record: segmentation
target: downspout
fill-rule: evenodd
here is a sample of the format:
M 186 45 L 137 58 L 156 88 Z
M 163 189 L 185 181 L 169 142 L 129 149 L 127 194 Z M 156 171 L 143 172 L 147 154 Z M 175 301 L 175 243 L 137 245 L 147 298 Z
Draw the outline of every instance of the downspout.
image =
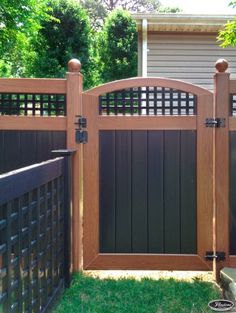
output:
M 147 19 L 143 19 L 142 22 L 142 77 L 147 77 L 147 23 Z

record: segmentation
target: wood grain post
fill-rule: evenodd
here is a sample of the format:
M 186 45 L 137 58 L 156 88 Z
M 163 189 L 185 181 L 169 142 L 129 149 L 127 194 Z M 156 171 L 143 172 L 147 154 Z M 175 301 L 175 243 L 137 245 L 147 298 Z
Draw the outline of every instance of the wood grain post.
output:
M 83 232 L 82 227 L 83 209 L 82 204 L 83 204 L 82 175 L 83 175 L 82 168 L 82 163 L 83 145 L 76 143 L 75 138 L 75 133 L 76 127 L 75 122 L 77 121 L 76 116 L 81 115 L 82 113 L 82 101 L 83 81 L 83 77 L 80 72 L 81 65 L 79 60 L 75 59 L 71 59 L 68 64 L 67 83 L 67 149 L 75 149 L 76 151 L 74 154 L 72 167 L 73 171 L 72 176 L 73 185 L 72 194 L 73 209 L 72 218 L 72 263 L 73 271 L 81 270 L 83 266 L 82 261 L 82 234 Z
M 215 224 L 215 235 L 214 242 L 215 244 L 214 251 L 225 252 L 225 261 L 215 261 L 214 268 L 215 276 L 216 280 L 219 280 L 220 269 L 229 264 L 229 75 L 231 74 L 225 72 L 228 67 L 228 62 L 222 58 L 215 63 L 216 72 L 214 76 L 214 94 L 215 116 L 217 118 L 221 118 L 225 119 L 225 127 L 217 127 L 215 130 L 215 210 L 214 214 Z

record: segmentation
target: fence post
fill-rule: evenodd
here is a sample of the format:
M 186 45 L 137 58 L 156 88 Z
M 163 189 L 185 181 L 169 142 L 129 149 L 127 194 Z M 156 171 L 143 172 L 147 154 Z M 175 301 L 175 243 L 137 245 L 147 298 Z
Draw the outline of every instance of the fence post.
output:
M 214 76 L 214 94 L 215 116 L 217 118 L 221 118 L 225 119 L 225 125 L 215 129 L 215 171 L 214 175 L 215 185 L 215 212 L 213 222 L 215 222 L 215 230 L 214 228 L 215 240 L 214 251 L 223 252 L 225 253 L 225 261 L 214 261 L 214 271 L 216 280 L 219 280 L 220 269 L 229 264 L 229 78 L 230 74 L 226 72 L 229 63 L 224 59 L 220 59 L 215 63 L 216 72 Z
M 72 165 L 72 157 L 75 152 L 75 150 L 70 149 L 66 150 L 53 150 L 52 153 L 55 157 L 57 156 L 64 157 L 64 272 L 65 286 L 67 289 L 70 285 L 71 279 L 72 266 L 71 261 L 71 249 L 72 251 L 71 242 L 71 232 L 72 228 L 71 226 L 72 204 L 72 174 L 73 170 Z
M 67 149 L 75 149 L 76 151 L 73 156 L 72 165 L 73 170 L 72 177 L 73 182 L 72 197 L 73 206 L 72 223 L 72 258 L 73 270 L 77 271 L 82 269 L 82 217 L 83 213 L 82 204 L 83 200 L 82 185 L 82 163 L 83 145 L 79 145 L 75 140 L 76 116 L 82 115 L 82 101 L 83 81 L 83 77 L 80 71 L 81 66 L 80 61 L 76 59 L 73 59 L 68 62 L 67 85 Z

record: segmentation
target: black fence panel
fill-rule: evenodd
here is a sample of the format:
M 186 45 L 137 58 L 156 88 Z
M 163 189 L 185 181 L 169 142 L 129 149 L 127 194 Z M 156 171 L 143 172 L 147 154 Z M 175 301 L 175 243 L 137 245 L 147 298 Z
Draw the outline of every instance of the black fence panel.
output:
M 6 130 L 0 130 L 0 174 L 4 173 L 23 167 L 27 166 L 47 160 L 51 158 L 51 150 L 60 149 L 66 149 L 66 132 L 62 131 L 28 131 Z
M 70 151 L 66 156 L 28 167 L 0 176 L 0 300 L 0 312 L 7 313 L 13 312 L 26 313 L 33 313 L 46 312 L 54 300 L 64 287 L 69 285 L 70 279 L 70 202 L 71 193 L 69 181 L 71 172 L 70 161 Z

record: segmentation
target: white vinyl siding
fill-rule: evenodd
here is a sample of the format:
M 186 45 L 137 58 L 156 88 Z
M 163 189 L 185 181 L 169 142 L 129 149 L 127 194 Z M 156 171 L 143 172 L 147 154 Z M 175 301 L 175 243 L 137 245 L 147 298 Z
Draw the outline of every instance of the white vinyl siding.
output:
M 148 33 L 148 64 L 147 73 L 148 77 L 164 77 L 182 80 L 199 85 L 208 89 L 213 89 L 213 75 L 215 71 L 215 62 L 220 58 L 228 59 L 229 64 L 229 70 L 231 73 L 231 77 L 236 77 L 236 48 L 221 48 L 216 40 L 216 34 L 211 35 L 201 34 L 195 34 L 187 35 L 180 33 L 170 34 Z

